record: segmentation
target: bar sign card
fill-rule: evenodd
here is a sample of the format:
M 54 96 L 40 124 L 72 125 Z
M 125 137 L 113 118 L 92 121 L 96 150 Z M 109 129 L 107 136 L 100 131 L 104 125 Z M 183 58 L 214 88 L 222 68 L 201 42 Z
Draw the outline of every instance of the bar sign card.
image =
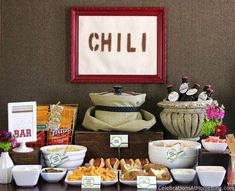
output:
M 13 151 L 18 152 L 29 152 L 33 151 L 33 148 L 31 148 L 27 147 L 25 143 L 28 142 L 37 141 L 37 121 L 36 116 L 37 118 L 36 111 L 36 102 L 31 101 L 33 102 L 22 102 L 8 103 L 8 130 L 14 135 L 17 140 L 18 143 L 20 143 L 20 146 L 14 149 L 13 150 Z

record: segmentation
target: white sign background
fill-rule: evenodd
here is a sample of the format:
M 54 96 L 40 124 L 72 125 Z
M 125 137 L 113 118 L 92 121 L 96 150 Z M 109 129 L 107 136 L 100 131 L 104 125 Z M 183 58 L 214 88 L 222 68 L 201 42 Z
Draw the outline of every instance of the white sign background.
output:
M 79 30 L 78 47 L 79 45 L 78 53 L 79 65 L 78 70 L 78 74 L 85 75 L 153 75 L 157 75 L 157 21 L 155 16 L 91 16 L 79 16 L 78 23 Z M 105 33 L 105 38 L 107 38 L 110 32 L 112 36 L 112 40 L 111 44 L 112 48 L 109 53 L 107 45 L 103 51 L 99 48 L 97 51 L 91 51 L 89 47 L 89 35 L 96 32 L 99 36 L 99 40 L 94 38 L 94 44 L 98 44 L 100 46 L 101 33 Z M 127 34 L 131 33 L 131 47 L 136 47 L 136 52 L 127 52 Z M 117 34 L 121 32 L 121 51 L 117 53 Z M 142 33 L 146 33 L 146 51 L 142 52 Z
M 14 103 L 8 103 L 8 130 L 14 134 L 14 131 L 17 130 L 20 132 L 22 131 L 26 132 L 26 129 L 29 129 L 31 132 L 31 136 L 23 137 L 17 137 L 17 142 L 26 142 L 35 141 L 37 140 L 36 111 L 36 102 L 16 102 Z

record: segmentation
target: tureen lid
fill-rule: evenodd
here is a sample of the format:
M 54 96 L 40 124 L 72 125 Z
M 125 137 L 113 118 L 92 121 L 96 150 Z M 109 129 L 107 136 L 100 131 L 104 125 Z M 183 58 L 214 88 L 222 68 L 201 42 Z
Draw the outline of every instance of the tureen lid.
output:
M 126 106 L 138 106 L 142 105 L 145 101 L 146 94 L 144 93 L 128 92 L 124 92 L 122 91 L 123 87 L 120 85 L 117 85 L 113 86 L 113 91 L 109 91 L 97 93 L 89 93 L 89 95 L 92 101 L 95 105 L 99 105 L 116 106 L 123 106 L 123 104 Z

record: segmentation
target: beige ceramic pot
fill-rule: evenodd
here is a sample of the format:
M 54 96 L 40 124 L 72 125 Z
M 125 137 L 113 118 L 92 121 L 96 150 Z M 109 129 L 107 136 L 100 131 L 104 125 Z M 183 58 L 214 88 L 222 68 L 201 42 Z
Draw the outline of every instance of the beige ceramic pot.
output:
M 160 114 L 160 117 L 162 122 L 164 126 L 172 135 L 176 136 L 180 139 L 193 140 L 199 140 L 201 128 L 202 123 L 203 123 L 205 116 L 205 112 L 207 105 L 211 103 L 211 101 L 196 101 L 174 102 L 164 101 L 158 103 L 158 106 L 163 108 L 163 110 Z
M 156 122 L 154 115 L 140 108 L 145 101 L 146 95 L 145 93 L 127 92 L 121 92 L 121 86 L 114 86 L 114 91 L 110 92 L 93 93 L 89 93 L 90 98 L 94 104 L 94 107 L 89 107 L 86 113 L 82 124 L 85 128 L 97 131 L 99 130 L 110 131 L 125 131 L 134 132 L 142 130 L 151 128 Z

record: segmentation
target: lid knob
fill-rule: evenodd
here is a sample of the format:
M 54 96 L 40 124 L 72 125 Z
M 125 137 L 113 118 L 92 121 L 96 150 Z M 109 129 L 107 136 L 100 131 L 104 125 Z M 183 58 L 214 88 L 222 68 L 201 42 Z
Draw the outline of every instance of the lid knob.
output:
M 114 95 L 121 95 L 122 93 L 122 88 L 124 88 L 120 85 L 114 85 L 113 87 L 114 91 Z

